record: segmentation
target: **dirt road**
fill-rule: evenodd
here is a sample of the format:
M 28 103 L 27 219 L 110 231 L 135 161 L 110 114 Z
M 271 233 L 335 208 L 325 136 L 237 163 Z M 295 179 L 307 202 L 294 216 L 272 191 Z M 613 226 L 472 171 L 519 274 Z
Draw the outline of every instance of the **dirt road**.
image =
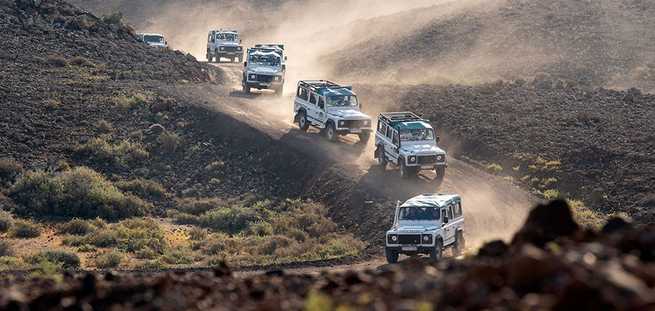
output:
M 457 193 L 463 197 L 465 210 L 467 243 L 473 252 L 484 241 L 498 238 L 505 239 L 520 226 L 528 209 L 538 199 L 506 181 L 475 168 L 457 159 L 450 157 L 445 182 L 441 185 L 434 184 L 429 173 L 414 180 L 401 180 L 397 170 L 388 169 L 383 171 L 374 165 L 372 154 L 373 138 L 366 147 L 356 143 L 357 137 L 344 137 L 337 143 L 328 143 L 317 131 L 301 132 L 292 122 L 292 98 L 295 82 L 287 82 L 285 96 L 278 96 L 267 91 L 243 95 L 240 84 L 242 65 L 225 63 L 216 65 L 224 71 L 228 89 L 211 85 L 179 86 L 176 91 L 190 98 L 199 99 L 212 110 L 232 117 L 269 136 L 280 144 L 279 148 L 291 148 L 311 159 L 325 163 L 327 174 L 338 175 L 343 188 L 357 193 L 343 198 L 337 189 L 322 194 L 323 177 L 317 177 L 313 185 L 308 185 L 307 193 L 322 193 L 313 197 L 325 202 L 330 210 L 330 216 L 345 229 L 354 231 L 370 244 L 381 249 L 382 243 L 381 237 L 388 228 L 391 214 L 389 208 L 397 200 L 404 200 L 417 194 L 434 192 Z M 365 103 L 366 110 L 372 115 L 376 107 L 371 103 Z M 362 192 L 365 199 L 352 199 Z M 378 208 L 370 208 L 361 202 L 370 203 Z M 344 180 L 351 184 L 345 185 Z M 323 179 L 330 181 L 331 177 Z

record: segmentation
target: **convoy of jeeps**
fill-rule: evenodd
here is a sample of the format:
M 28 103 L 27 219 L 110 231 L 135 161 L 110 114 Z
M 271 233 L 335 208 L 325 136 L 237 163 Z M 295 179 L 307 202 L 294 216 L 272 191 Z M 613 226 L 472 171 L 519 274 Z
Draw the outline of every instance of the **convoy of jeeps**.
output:
M 362 112 L 362 104 L 351 86 L 343 85 L 327 80 L 302 80 L 298 82 L 293 102 L 294 121 L 303 132 L 315 127 L 328 141 L 335 142 L 340 136 L 357 135 L 359 144 L 367 144 L 372 133 L 375 133 L 374 158 L 383 170 L 391 165 L 398 168 L 400 177 L 404 179 L 416 176 L 422 171 L 434 171 L 436 180 L 439 184 L 444 180 L 447 163 L 446 152 L 438 146 L 439 137 L 429 121 L 411 112 L 383 112 L 379 114 L 375 126 L 370 116 Z M 461 196 L 453 194 L 423 194 L 396 205 L 391 229 L 387 231 L 385 238 L 385 253 L 388 263 L 396 263 L 401 255 L 427 254 L 431 260 L 440 260 L 444 250 L 450 248 L 455 256 L 461 255 L 465 249 L 463 208 Z M 223 59 L 243 63 L 242 88 L 244 93 L 249 94 L 252 89 L 262 90 L 271 89 L 280 97 L 284 89 L 287 59 L 284 44 L 257 44 L 244 51 L 238 31 L 221 29 L 208 32 L 207 61 L 219 62 Z M 144 42 L 154 38 L 142 36 Z

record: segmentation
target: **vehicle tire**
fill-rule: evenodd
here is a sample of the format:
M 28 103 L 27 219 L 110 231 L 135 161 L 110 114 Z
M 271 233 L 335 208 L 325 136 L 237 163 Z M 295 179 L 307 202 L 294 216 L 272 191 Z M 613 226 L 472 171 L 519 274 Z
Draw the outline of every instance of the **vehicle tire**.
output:
M 359 144 L 367 144 L 370 139 L 371 133 L 369 132 L 363 132 L 358 135 L 359 137 Z
M 305 132 L 308 130 L 309 126 L 309 122 L 307 119 L 306 113 L 302 110 L 300 110 L 297 117 L 298 121 L 299 129 Z
M 283 86 L 279 86 L 281 87 L 275 89 L 275 91 L 276 95 L 281 97 L 282 96 L 283 96 L 284 87 Z
M 330 124 L 329 122 L 324 130 L 324 132 L 325 136 L 328 141 L 333 142 L 337 140 L 338 133 L 337 135 L 336 129 L 333 123 L 331 121 Z
M 243 91 L 243 93 L 246 94 L 250 94 L 251 92 L 251 88 L 245 84 L 242 85 Z
M 207 61 L 208 63 L 212 63 L 212 58 L 211 54 L 207 53 L 206 56 Z
M 440 239 L 436 241 L 434 249 L 431 250 L 430 255 L 430 260 L 435 262 L 440 260 L 442 258 L 443 246 L 443 245 Z
M 385 255 L 388 263 L 390 264 L 394 264 L 398 262 L 399 254 L 397 251 L 390 250 L 385 248 Z
M 386 167 L 388 163 L 385 152 L 384 148 L 382 145 L 378 145 L 376 149 L 375 154 L 377 161 L 378 164 L 383 170 L 387 168 Z
M 400 176 L 402 179 L 406 179 L 410 178 L 413 170 L 405 165 L 405 159 L 403 158 L 401 158 L 399 159 L 401 163 L 400 166 Z
M 215 53 L 215 61 L 216 63 L 220 63 L 221 57 L 219 53 L 218 54 L 218 50 L 216 50 Z
M 435 168 L 436 176 L 435 181 L 440 184 L 442 183 L 445 178 L 445 166 L 438 166 Z
M 465 250 L 466 245 L 465 243 L 465 239 L 462 231 L 458 231 L 456 235 L 456 240 L 454 245 L 453 246 L 453 255 L 456 257 L 461 256 Z

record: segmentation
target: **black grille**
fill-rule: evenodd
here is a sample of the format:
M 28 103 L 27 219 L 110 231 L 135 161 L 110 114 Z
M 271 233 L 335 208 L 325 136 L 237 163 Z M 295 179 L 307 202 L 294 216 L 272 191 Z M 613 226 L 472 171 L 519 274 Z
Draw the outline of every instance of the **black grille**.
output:
M 238 51 L 238 47 L 234 46 L 224 46 L 221 51 L 226 52 L 234 52 Z
M 436 163 L 437 159 L 437 156 L 433 155 L 429 156 L 419 156 L 418 159 L 418 163 L 421 164 L 432 164 Z
M 399 240 L 399 244 L 412 244 L 416 245 L 420 244 L 421 238 L 421 236 L 417 234 L 418 235 L 399 235 L 398 240 Z
M 345 128 L 360 128 L 365 127 L 366 121 L 364 120 L 343 120 L 340 126 L 340 127 Z
M 253 80 L 260 82 L 266 82 L 268 83 L 273 81 L 274 77 L 275 76 L 267 75 L 256 75 L 256 78 Z

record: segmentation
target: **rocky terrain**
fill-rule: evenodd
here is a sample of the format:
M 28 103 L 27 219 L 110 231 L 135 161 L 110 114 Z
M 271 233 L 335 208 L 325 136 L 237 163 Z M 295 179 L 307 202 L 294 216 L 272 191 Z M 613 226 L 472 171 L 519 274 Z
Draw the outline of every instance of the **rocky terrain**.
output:
M 499 0 L 478 2 L 474 1 L 448 3 L 373 20 L 354 26 L 356 36 L 341 49 L 324 58 L 334 66 L 334 75 L 351 79 L 401 83 L 417 83 L 441 84 L 456 83 L 471 84 L 499 80 L 531 79 L 542 74 L 556 80 L 572 81 L 581 85 L 625 88 L 636 87 L 649 91 L 655 86 L 652 77 L 653 56 L 652 52 L 652 13 L 655 7 L 647 1 L 573 1 L 553 0 L 545 1 Z M 382 29 L 386 27 L 398 30 L 381 33 L 373 32 L 374 36 L 367 35 L 366 29 Z M 419 17 L 433 15 L 432 21 Z M 409 25 L 398 21 L 413 20 Z M 414 29 L 409 34 L 404 28 Z
M 0 307 L 10 310 L 62 310 L 74 305 L 96 309 L 199 310 L 213 309 L 238 310 L 330 310 L 334 309 L 409 310 L 455 309 L 565 310 L 576 309 L 611 310 L 645 310 L 654 307 L 653 236 L 655 232 L 652 226 L 636 228 L 620 219 L 613 219 L 599 232 L 583 230 L 573 220 L 565 201 L 556 201 L 532 210 L 525 224 L 508 244 L 496 240 L 483 246 L 476 255 L 462 260 L 450 260 L 432 264 L 417 260 L 409 260 L 397 265 L 383 266 L 374 270 L 313 274 L 286 273 L 279 270 L 245 278 L 235 277 L 226 266 L 216 267 L 213 271 L 148 274 L 140 273 L 111 273 L 65 274 L 63 284 L 47 279 L 17 277 L 0 280 Z

